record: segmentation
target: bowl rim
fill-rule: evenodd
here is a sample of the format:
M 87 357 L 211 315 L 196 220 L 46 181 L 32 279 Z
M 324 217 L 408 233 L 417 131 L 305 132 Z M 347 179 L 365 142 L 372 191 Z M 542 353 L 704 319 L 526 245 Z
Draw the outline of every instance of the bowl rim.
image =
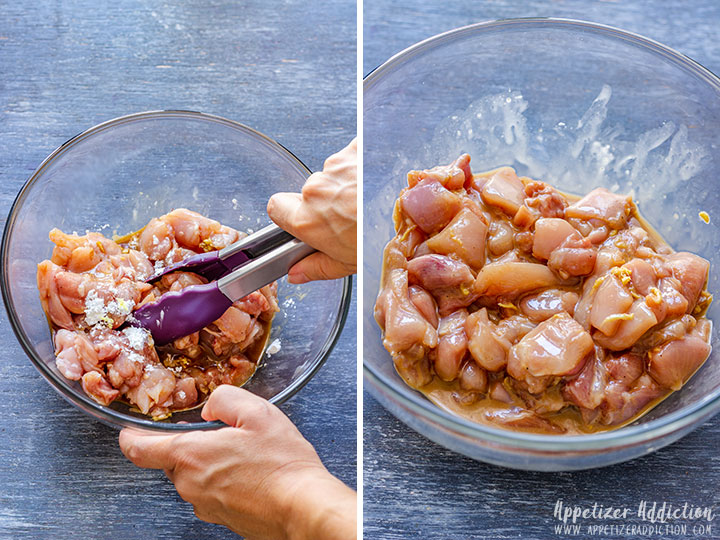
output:
M 220 124 L 242 132 L 263 142 L 288 157 L 309 176 L 311 172 L 303 162 L 283 145 L 264 134 L 239 122 L 215 115 L 190 110 L 171 109 L 145 111 L 121 116 L 107 120 L 77 134 L 63 143 L 47 156 L 24 183 L 10 207 L 0 246 L 0 267 L 5 268 L 9 264 L 8 242 L 16 220 L 16 211 L 22 204 L 37 179 L 44 173 L 45 169 L 79 143 L 102 132 L 117 126 L 139 121 L 176 118 Z M 35 367 L 60 395 L 85 413 L 107 424 L 163 432 L 178 432 L 215 429 L 227 426 L 219 421 L 187 423 L 172 423 L 134 417 L 99 404 L 86 395 L 73 391 L 62 377 L 53 372 L 34 350 L 18 319 L 6 273 L 2 272 L 0 278 L 0 289 L 11 326 L 21 346 Z M 289 399 L 308 383 L 326 361 L 338 340 L 347 318 L 351 302 L 352 286 L 352 276 L 346 276 L 343 280 L 338 311 L 328 335 L 308 371 L 290 385 L 267 401 L 274 404 L 281 404 Z
M 701 399 L 678 410 L 643 424 L 625 426 L 615 430 L 579 435 L 546 435 L 506 430 L 475 423 L 447 412 L 436 406 L 421 394 L 408 386 L 401 391 L 392 383 L 385 381 L 381 372 L 368 363 L 363 355 L 363 373 L 372 393 L 382 391 L 418 416 L 441 425 L 471 439 L 517 449 L 546 451 L 551 453 L 588 452 L 599 450 L 613 450 L 657 440 L 720 412 L 720 386 Z M 627 42 L 636 47 L 661 55 L 677 66 L 693 73 L 720 92 L 720 78 L 694 60 L 656 41 L 631 32 L 607 25 L 574 19 L 546 17 L 500 19 L 472 24 L 447 31 L 425 39 L 395 54 L 386 61 L 369 72 L 363 80 L 363 94 L 367 93 L 388 71 L 408 62 L 417 55 L 443 45 L 453 40 L 504 27 L 554 28 L 587 30 L 603 36 Z

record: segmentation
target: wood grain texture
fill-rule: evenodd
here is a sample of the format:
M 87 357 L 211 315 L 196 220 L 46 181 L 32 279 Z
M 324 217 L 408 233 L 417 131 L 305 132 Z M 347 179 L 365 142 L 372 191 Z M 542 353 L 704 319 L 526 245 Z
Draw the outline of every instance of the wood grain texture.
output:
M 720 481 L 720 416 L 713 419 L 680 441 L 649 456 L 603 469 L 568 473 L 539 473 L 510 470 L 480 463 L 452 452 L 424 438 L 385 411 L 366 391 L 364 395 L 364 528 L 366 539 L 388 540 L 412 538 L 433 539 L 539 539 L 560 538 L 554 533 L 553 506 L 558 498 L 576 506 L 597 504 L 636 507 L 642 499 L 713 506 L 716 513 L 720 512 L 720 499 L 717 486 Z M 549 16 L 582 19 L 623 28 L 653 38 L 695 59 L 715 73 L 720 73 L 720 3 L 708 1 L 666 2 L 640 1 L 633 2 L 570 0 L 517 2 L 512 0 L 443 2 L 432 0 L 384 2 L 379 0 L 364 0 L 364 70 L 366 74 L 394 54 L 423 39 L 459 26 L 500 18 Z M 720 538 L 720 527 L 715 520 L 711 533 L 700 538 Z M 602 538 L 634 538 L 610 534 Z M 681 538 L 657 533 L 651 537 Z
M 22 183 L 53 149 L 77 133 L 107 119 L 142 110 L 178 108 L 214 113 L 245 123 L 278 140 L 314 170 L 321 168 L 325 157 L 344 146 L 356 133 L 356 6 L 352 0 L 286 1 L 281 2 L 205 0 L 100 2 L 42 0 L 38 2 L 0 2 L 0 214 L 4 219 Z M 50 389 L 21 350 L 3 313 L 0 322 L 0 504 L 0 539 L 188 539 L 237 537 L 222 527 L 200 522 L 161 472 L 137 469 L 122 456 L 117 445 L 117 432 L 83 415 Z M 299 394 L 282 407 L 317 450 L 330 471 L 352 486 L 356 480 L 356 380 L 355 297 L 344 332 L 325 366 Z

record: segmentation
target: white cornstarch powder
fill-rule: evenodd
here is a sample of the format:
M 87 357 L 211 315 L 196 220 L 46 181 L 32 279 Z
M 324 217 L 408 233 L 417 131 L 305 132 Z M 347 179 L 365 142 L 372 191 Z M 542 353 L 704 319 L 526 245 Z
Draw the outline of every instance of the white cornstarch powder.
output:
M 103 299 L 98 296 L 95 290 L 90 290 L 86 296 L 85 303 L 85 309 L 86 321 L 88 325 L 93 326 L 103 321 L 107 316 L 107 310 L 105 305 Z
M 130 345 L 134 350 L 142 351 L 145 347 L 148 341 L 149 332 L 145 329 L 136 327 L 129 327 L 122 330 L 122 332 L 128 339 Z

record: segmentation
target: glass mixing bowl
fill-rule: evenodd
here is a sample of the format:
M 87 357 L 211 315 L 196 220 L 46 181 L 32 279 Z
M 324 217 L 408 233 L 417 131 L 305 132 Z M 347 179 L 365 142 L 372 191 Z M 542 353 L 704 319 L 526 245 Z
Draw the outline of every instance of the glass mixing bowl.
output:
M 720 137 L 720 79 L 692 60 L 653 41 L 609 27 L 579 21 L 544 19 L 517 19 L 477 24 L 432 37 L 394 56 L 366 77 L 364 84 L 364 371 L 370 392 L 399 419 L 437 443 L 476 459 L 513 468 L 540 470 L 568 470 L 596 467 L 631 459 L 672 443 L 720 410 L 720 350 L 716 328 L 713 332 L 711 357 L 685 386 L 636 423 L 614 431 L 584 436 L 546 436 L 508 431 L 475 424 L 444 412 L 402 382 L 381 342 L 381 334 L 372 314 L 380 276 L 382 247 L 393 234 L 391 215 L 394 199 L 406 183 L 405 172 L 448 163 L 464 152 L 470 153 L 475 173 L 508 164 L 522 174 L 544 180 L 570 193 L 584 193 L 599 185 L 623 193 L 633 192 L 641 211 L 673 247 L 698 253 L 711 261 L 710 292 L 717 292 L 720 263 L 715 220 L 720 219 L 720 196 L 716 185 L 720 174 L 720 155 L 715 148 Z M 707 316 L 720 322 L 720 303 L 715 301 Z M 712 216 L 709 226 L 697 216 L 702 209 Z
M 83 411 L 109 424 L 166 431 L 217 428 L 224 424 L 204 421 L 200 416 L 200 408 L 173 414 L 167 421 L 155 422 L 117 402 L 105 407 L 86 396 L 78 382 L 65 379 L 55 367 L 50 331 L 40 303 L 35 278 L 37 264 L 51 255 L 52 246 L 47 233 L 55 226 L 66 232 L 102 231 L 107 237 L 114 232 L 122 234 L 142 228 L 150 219 L 180 207 L 189 208 L 242 231 L 256 230 L 270 223 L 265 210 L 269 196 L 280 191 L 299 191 L 310 172 L 296 157 L 278 143 L 244 125 L 215 116 L 185 111 L 161 111 L 140 113 L 111 120 L 81 133 L 58 148 L 40 165 L 21 190 L 10 211 L 2 242 L 2 291 L 10 321 L 19 340 L 33 363 L 56 391 Z M 284 277 L 279 283 L 280 312 L 275 316 L 269 341 L 280 340 L 280 350 L 265 359 L 245 388 L 277 404 L 294 395 L 319 369 L 331 351 L 344 324 L 350 302 L 351 278 L 290 286 Z

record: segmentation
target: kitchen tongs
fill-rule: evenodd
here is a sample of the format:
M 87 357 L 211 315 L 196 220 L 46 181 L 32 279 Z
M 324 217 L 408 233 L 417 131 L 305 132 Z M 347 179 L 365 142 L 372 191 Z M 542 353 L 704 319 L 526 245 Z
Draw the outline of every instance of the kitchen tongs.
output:
M 286 274 L 293 265 L 316 250 L 274 225 L 270 225 L 221 250 L 192 256 L 153 275 L 146 281 L 153 282 L 168 273 L 180 270 L 196 273 L 211 281 L 207 284 L 190 286 L 180 291 L 164 293 L 157 301 L 143 305 L 134 312 L 127 322 L 134 326 L 142 327 L 150 331 L 156 345 L 162 345 L 197 331 L 220 318 L 233 303 Z

